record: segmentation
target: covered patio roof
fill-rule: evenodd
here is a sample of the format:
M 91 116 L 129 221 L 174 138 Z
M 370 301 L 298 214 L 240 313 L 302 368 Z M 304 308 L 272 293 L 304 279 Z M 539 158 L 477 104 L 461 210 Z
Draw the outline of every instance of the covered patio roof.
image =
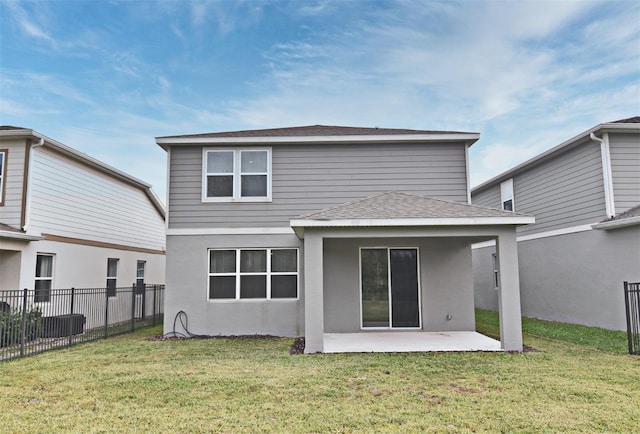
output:
M 522 225 L 535 223 L 534 217 L 528 215 L 479 206 L 404 193 L 394 191 L 390 191 L 320 211 L 300 216 L 290 220 L 290 225 L 295 231 L 299 238 L 304 238 L 304 228 L 377 227 L 413 227 L 436 226 L 477 226 L 500 225 Z
M 337 341 L 325 333 L 324 318 L 324 240 L 342 238 L 360 238 L 365 239 L 382 238 L 465 238 L 470 244 L 482 240 L 495 239 L 497 247 L 498 277 L 500 284 L 498 291 L 501 342 L 499 348 L 510 351 L 522 351 L 522 338 L 516 226 L 535 223 L 535 217 L 512 212 L 398 192 L 390 191 L 291 219 L 290 225 L 300 239 L 304 239 L 305 336 L 307 353 L 333 351 L 337 348 L 358 349 L 363 342 L 368 352 L 378 347 L 383 351 L 392 351 L 390 341 L 399 344 L 408 338 L 415 338 L 416 344 L 413 349 L 400 351 L 432 351 L 438 335 L 432 335 L 431 346 L 420 342 L 429 337 L 421 332 L 417 336 L 407 335 L 402 340 L 388 341 L 397 337 L 385 335 L 376 340 L 373 335 L 363 339 L 358 332 L 351 340 L 349 336 L 339 336 Z M 464 351 L 464 346 L 452 344 L 452 350 Z M 493 346 L 491 341 L 486 350 Z

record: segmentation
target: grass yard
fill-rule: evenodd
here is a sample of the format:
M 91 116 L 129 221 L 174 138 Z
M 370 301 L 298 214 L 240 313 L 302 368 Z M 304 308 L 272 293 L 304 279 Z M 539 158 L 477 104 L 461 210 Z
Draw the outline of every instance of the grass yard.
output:
M 228 432 L 599 432 L 636 432 L 640 426 L 640 357 L 626 355 L 626 337 L 624 333 L 524 319 L 525 344 L 537 350 L 523 353 L 432 353 L 289 356 L 292 339 L 233 339 L 150 341 L 146 339 L 161 332 L 157 328 L 0 364 L 0 425 L 2 432 L 146 432 L 155 433 Z M 486 333 L 497 334 L 497 316 L 481 310 L 478 314 L 478 329 Z

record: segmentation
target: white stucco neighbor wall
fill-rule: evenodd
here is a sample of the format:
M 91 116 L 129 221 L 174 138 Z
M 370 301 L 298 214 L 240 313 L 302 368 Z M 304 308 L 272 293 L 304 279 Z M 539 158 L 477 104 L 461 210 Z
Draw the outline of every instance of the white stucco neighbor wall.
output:
M 136 280 L 136 268 L 138 260 L 146 261 L 145 270 L 145 283 L 162 284 L 164 280 L 165 255 L 139 252 L 42 240 L 28 243 L 13 244 L 3 243 L 3 258 L 8 258 L 14 263 L 20 258 L 19 274 L 14 270 L 0 278 L 0 290 L 33 289 L 35 280 L 36 258 L 38 254 L 54 254 L 53 288 L 102 288 L 106 287 L 107 265 L 107 258 L 118 258 L 117 287 L 130 287 Z M 21 253 L 17 250 L 9 250 L 18 248 L 23 247 Z M 11 264 L 5 264 L 2 268 L 7 268 Z

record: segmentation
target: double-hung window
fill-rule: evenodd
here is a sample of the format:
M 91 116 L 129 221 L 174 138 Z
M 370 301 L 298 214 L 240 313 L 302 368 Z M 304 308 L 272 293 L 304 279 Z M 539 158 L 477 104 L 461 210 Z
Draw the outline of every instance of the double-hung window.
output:
M 50 254 L 37 254 L 36 259 L 35 286 L 34 302 L 49 302 L 51 299 L 51 293 L 53 277 L 53 264 L 54 256 Z
M 5 188 L 6 180 L 6 162 L 7 158 L 8 150 L 2 148 L 0 151 L 0 206 L 4 205 Z
M 202 198 L 203 202 L 226 201 L 271 201 L 271 151 L 267 148 L 250 148 L 241 150 L 233 149 L 205 149 L 203 156 L 203 179 Z
M 106 281 L 107 291 L 107 295 L 110 297 L 115 297 L 117 293 L 117 271 L 119 259 L 117 258 L 108 258 L 107 263 L 107 277 Z
M 209 249 L 208 300 L 233 299 L 296 299 L 298 295 L 298 250 L 293 248 L 268 249 Z
M 145 271 L 146 261 L 138 260 L 136 267 L 136 292 L 142 294 L 145 290 Z
M 505 181 L 500 184 L 502 209 L 508 211 L 515 211 L 514 196 L 513 180 L 512 178 Z

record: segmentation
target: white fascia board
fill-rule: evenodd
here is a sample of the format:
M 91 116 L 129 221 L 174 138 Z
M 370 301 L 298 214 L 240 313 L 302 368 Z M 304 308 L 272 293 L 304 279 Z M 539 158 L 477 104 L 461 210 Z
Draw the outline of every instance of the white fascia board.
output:
M 212 235 L 290 235 L 294 234 L 294 230 L 290 227 L 246 227 L 242 228 L 168 228 L 166 234 L 168 236 L 176 236 L 174 235 L 185 236 Z
M 203 145 L 264 144 L 334 143 L 351 143 L 364 142 L 373 143 L 382 142 L 386 143 L 411 142 L 422 142 L 426 141 L 435 142 L 464 142 L 470 145 L 479 140 L 479 133 L 442 133 L 440 134 L 401 134 L 379 135 L 347 135 L 325 136 L 276 136 L 254 137 L 162 137 L 156 138 L 156 143 L 165 149 L 169 145 L 186 145 L 201 144 Z
M 30 235 L 22 233 L 17 232 L 7 231 L 0 230 L 0 238 L 10 239 L 14 239 L 28 241 L 39 241 L 44 239 L 44 237 L 35 235 Z
M 475 217 L 453 218 L 422 218 L 390 219 L 346 219 L 324 220 L 294 219 L 289 220 L 292 228 L 303 227 L 404 227 L 427 226 L 461 226 L 514 225 L 523 225 L 535 223 L 535 217 L 531 216 L 515 216 L 511 217 Z
M 593 230 L 594 229 L 607 230 L 636 225 L 640 225 L 640 216 L 636 217 L 633 217 L 625 219 L 615 220 L 603 222 L 592 225 Z
M 582 225 L 536 233 L 528 235 L 517 236 L 517 242 L 528 241 L 558 236 L 573 234 L 592 230 L 595 225 L 590 224 Z M 476 249 L 488 247 L 495 245 L 495 239 L 478 243 L 472 245 L 472 249 Z

